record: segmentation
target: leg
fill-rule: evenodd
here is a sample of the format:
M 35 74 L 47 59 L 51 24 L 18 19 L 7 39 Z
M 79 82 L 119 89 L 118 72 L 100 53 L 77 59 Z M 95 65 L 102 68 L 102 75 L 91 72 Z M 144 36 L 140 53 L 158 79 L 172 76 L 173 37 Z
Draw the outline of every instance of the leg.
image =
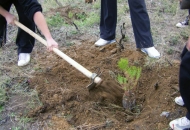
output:
M 117 0 L 101 0 L 101 9 L 100 26 L 100 38 L 95 44 L 95 46 L 103 46 L 107 44 L 110 44 L 115 42 L 115 35 L 117 19 Z
M 0 47 L 4 46 L 2 45 L 6 43 L 6 33 L 7 25 L 6 21 L 4 17 L 0 15 Z
M 182 61 L 180 67 L 179 79 L 180 93 L 182 97 L 188 112 L 187 113 L 186 117 L 190 120 L 190 94 L 189 95 L 190 91 L 190 66 L 189 68 L 190 60 L 190 53 L 186 48 L 185 46 L 183 53 L 182 54 Z
M 30 61 L 30 53 L 31 53 L 34 46 L 35 39 L 27 33 L 21 29 L 19 27 L 16 41 L 16 43 L 18 47 L 18 56 L 19 54 L 18 66 L 23 66 L 27 65 Z M 19 18 L 19 22 L 26 26 L 27 27 L 31 30 L 35 32 L 35 23 L 33 21 L 29 20 L 27 16 L 25 15 L 23 9 L 22 11 L 22 7 L 18 2 L 18 0 L 14 0 L 14 4 L 16 8 Z
M 130 10 L 132 25 L 135 38 L 136 43 L 136 47 L 142 49 L 140 50 L 149 56 L 149 57 L 158 59 L 159 57 L 160 59 L 160 53 L 156 50 L 154 46 L 151 32 L 150 27 L 150 22 L 148 14 L 146 8 L 145 1 L 143 0 L 128 0 Z
M 1 48 L 4 42 L 5 45 L 6 41 L 6 36 L 7 24 L 6 19 L 2 16 L 0 14 L 0 46 Z M 5 4 L 0 5 L 6 10 L 9 11 L 12 4 L 12 2 L 7 1 L 7 3 Z
M 100 37 L 105 40 L 111 40 L 115 39 L 115 34 L 117 19 L 117 0 L 101 0 L 101 10 L 100 27 Z
M 27 33 L 21 29 L 19 27 L 16 41 L 16 43 L 18 47 L 18 54 L 23 53 L 31 53 L 34 46 L 35 39 Z M 14 3 L 15 6 L 19 17 L 19 22 L 21 23 L 30 29 L 35 32 L 35 26 L 34 22 L 29 20 L 25 15 L 23 10 L 22 9 L 22 8 L 18 2 L 19 1 L 15 0 Z
M 183 100 L 185 104 L 185 106 L 187 110 L 187 112 L 186 117 L 181 117 L 183 118 L 176 119 L 170 122 L 170 124 L 169 124 L 172 129 L 189 129 L 190 127 L 190 97 L 189 92 L 190 94 L 190 81 L 189 83 L 190 77 L 190 66 L 189 68 L 190 60 L 190 52 L 185 48 L 187 47 L 185 47 L 182 53 L 181 58 L 182 59 L 180 67 L 179 78 L 180 93 Z
M 150 22 L 148 14 L 146 10 L 145 0 L 128 0 L 130 10 L 132 25 L 134 33 L 136 44 L 137 48 L 146 48 L 155 46 L 153 44 L 153 42 L 152 37 L 150 29 Z

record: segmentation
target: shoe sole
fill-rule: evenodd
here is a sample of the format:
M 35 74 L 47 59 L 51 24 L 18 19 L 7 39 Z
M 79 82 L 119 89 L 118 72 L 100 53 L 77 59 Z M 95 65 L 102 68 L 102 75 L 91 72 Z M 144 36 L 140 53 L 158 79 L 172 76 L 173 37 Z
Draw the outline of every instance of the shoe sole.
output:
M 109 41 L 111 42 L 104 44 L 106 45 L 100 45 L 102 46 L 98 45 L 95 44 L 96 47 L 100 47 L 110 44 L 117 42 L 115 40 L 113 41 Z
M 115 43 L 116 41 L 117 40 L 112 40 L 109 44 Z
M 148 55 L 149 54 L 145 51 L 141 49 L 141 53 L 142 52 Z
M 161 56 L 153 57 L 149 56 L 147 52 L 141 49 L 141 52 L 145 53 L 147 55 L 151 58 L 159 59 L 160 57 Z
M 30 62 L 30 60 L 24 64 L 20 65 L 17 66 L 22 67 L 28 65 Z
M 189 26 L 187 25 L 183 26 L 175 26 L 179 28 L 184 28 Z
M 29 63 L 29 62 L 22 65 L 19 65 L 17 66 L 21 67 L 25 66 L 29 64 Z

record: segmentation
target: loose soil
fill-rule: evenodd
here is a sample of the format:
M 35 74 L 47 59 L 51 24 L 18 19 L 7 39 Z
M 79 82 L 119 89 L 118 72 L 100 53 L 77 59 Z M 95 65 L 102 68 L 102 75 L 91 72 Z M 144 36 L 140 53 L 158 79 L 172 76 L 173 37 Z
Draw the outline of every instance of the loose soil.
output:
M 44 105 L 31 111 L 28 115 L 30 117 L 51 117 L 52 122 L 54 122 L 51 128 L 56 129 L 64 129 L 66 130 L 73 127 L 77 129 L 112 129 L 125 130 L 136 129 L 143 130 L 141 129 L 151 130 L 154 128 L 159 130 L 168 128 L 168 124 L 170 120 L 178 116 L 180 112 L 176 110 L 176 106 L 173 101 L 174 97 L 173 96 L 179 95 L 177 90 L 178 82 L 178 76 L 179 62 L 171 63 L 159 64 L 152 66 L 144 66 L 146 57 L 143 53 L 137 50 L 128 50 L 126 49 L 122 50 L 116 43 L 102 47 L 94 47 L 94 42 L 85 41 L 81 44 L 68 48 L 62 48 L 61 50 L 70 57 L 72 58 L 89 70 L 96 73 L 98 67 L 102 73 L 100 77 L 104 80 L 104 84 L 90 91 L 85 87 L 91 83 L 92 81 L 68 63 L 59 57 L 54 55 L 40 57 L 39 62 L 41 68 L 40 72 L 36 73 L 34 78 L 30 79 L 30 86 L 38 91 L 40 99 Z M 126 110 L 122 106 L 122 98 L 123 92 L 122 88 L 118 83 L 116 79 L 117 74 L 121 74 L 121 71 L 117 68 L 117 63 L 120 58 L 127 58 L 131 65 L 140 66 L 142 67 L 142 73 L 139 81 L 134 91 L 136 102 L 135 108 L 131 112 Z M 160 116 L 162 112 L 170 112 L 169 116 Z M 65 126 L 60 128 L 61 124 L 68 124 Z M 58 116 L 53 118 L 54 115 Z

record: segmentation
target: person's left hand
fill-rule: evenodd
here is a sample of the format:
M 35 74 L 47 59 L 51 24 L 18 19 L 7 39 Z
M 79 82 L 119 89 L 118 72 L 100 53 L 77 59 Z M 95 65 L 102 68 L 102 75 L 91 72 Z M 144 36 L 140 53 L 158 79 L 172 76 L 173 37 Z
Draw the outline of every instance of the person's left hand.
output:
M 15 25 L 14 20 L 17 20 L 17 18 L 12 14 L 8 12 L 5 18 L 8 24 Z
M 52 48 L 58 48 L 58 43 L 53 39 L 47 39 L 47 48 L 50 52 L 51 51 L 54 49 Z

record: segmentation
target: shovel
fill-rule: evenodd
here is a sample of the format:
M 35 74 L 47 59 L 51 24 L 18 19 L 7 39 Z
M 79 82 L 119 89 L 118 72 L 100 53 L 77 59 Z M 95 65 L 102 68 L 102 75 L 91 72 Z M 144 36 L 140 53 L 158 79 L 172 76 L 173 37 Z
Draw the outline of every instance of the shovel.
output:
M 62 52 L 58 49 L 57 48 L 53 48 L 53 52 L 55 53 L 66 61 L 82 73 L 86 76 L 92 80 L 91 85 L 90 83 L 87 87 L 89 91 L 90 90 L 94 88 L 96 86 L 100 84 L 101 84 L 102 80 L 99 76 L 98 78 L 99 74 L 93 73 L 88 70 L 74 60 Z M 41 37 L 25 26 L 19 22 L 15 20 L 14 23 L 20 28 L 32 36 L 40 42 L 46 46 L 47 46 L 47 44 L 46 40 L 45 40 Z

